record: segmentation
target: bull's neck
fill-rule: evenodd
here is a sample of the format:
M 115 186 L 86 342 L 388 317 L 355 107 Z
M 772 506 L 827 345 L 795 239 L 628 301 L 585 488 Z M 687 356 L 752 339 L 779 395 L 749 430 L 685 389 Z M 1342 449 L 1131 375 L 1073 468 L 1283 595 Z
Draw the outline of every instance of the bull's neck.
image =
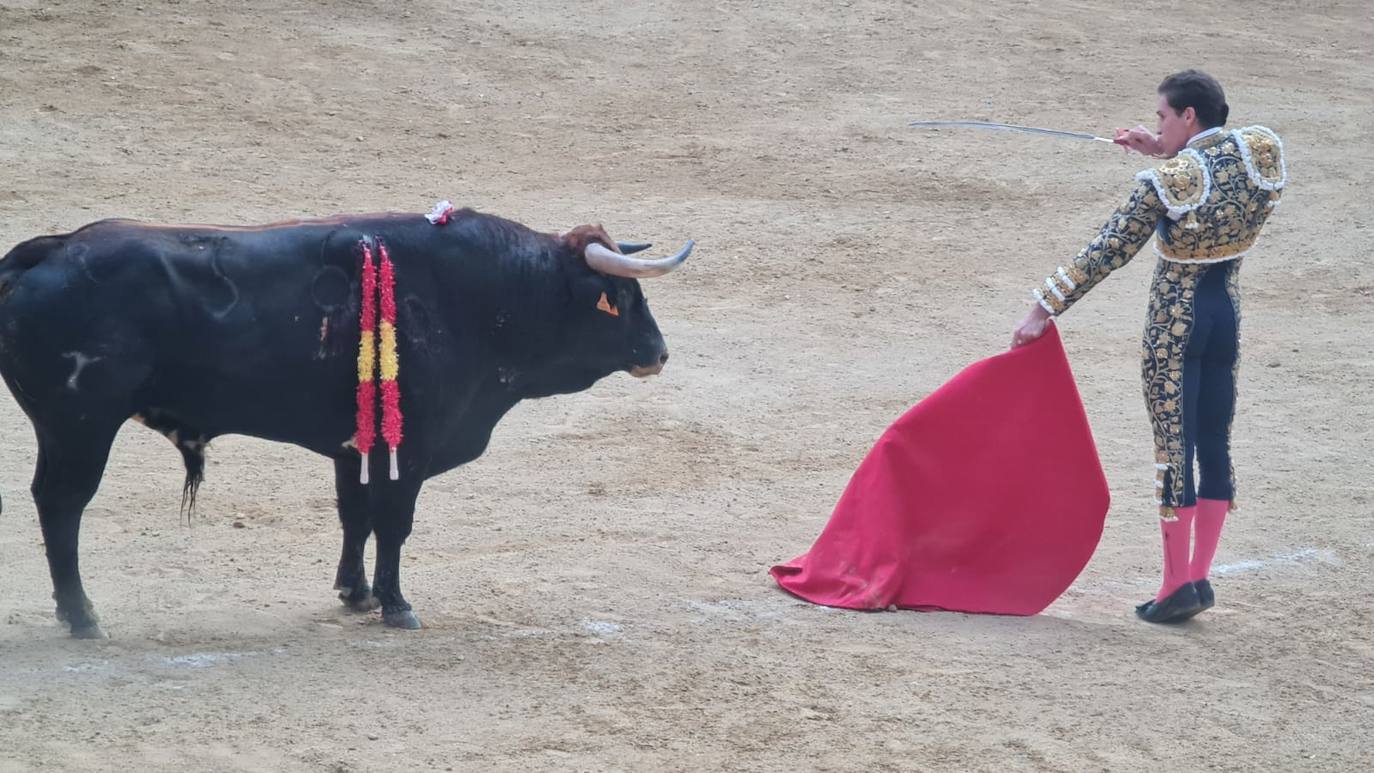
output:
M 527 252 L 496 259 L 482 279 L 474 279 L 475 295 L 464 294 L 472 303 L 465 327 L 478 333 L 480 344 L 494 357 L 497 367 L 526 369 L 551 356 L 557 350 L 562 329 L 560 318 L 567 305 L 567 282 L 554 254 Z

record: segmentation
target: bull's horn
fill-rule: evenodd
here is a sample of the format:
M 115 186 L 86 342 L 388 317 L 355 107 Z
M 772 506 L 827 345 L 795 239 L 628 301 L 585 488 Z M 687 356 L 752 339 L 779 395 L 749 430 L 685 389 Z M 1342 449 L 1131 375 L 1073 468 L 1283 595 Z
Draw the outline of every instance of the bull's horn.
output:
M 687 258 L 694 246 L 694 241 L 689 240 L 682 250 L 672 256 L 658 259 L 644 259 L 632 257 L 615 252 L 596 242 L 589 243 L 584 250 L 584 256 L 590 268 L 608 275 L 639 279 L 657 277 L 668 273 L 680 266 Z
M 617 246 L 621 253 L 628 255 L 642 251 L 652 246 L 652 243 L 626 242 L 617 242 Z

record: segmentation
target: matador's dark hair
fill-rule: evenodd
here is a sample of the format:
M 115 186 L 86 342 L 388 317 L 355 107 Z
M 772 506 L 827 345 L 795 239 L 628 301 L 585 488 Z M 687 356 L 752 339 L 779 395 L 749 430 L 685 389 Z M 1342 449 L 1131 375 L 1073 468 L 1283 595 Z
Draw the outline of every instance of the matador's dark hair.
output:
M 1209 128 L 1225 125 L 1229 111 L 1222 87 L 1215 78 L 1200 70 L 1190 69 L 1166 77 L 1158 88 L 1158 93 L 1164 95 L 1169 105 L 1179 115 L 1188 107 L 1194 108 L 1200 127 Z

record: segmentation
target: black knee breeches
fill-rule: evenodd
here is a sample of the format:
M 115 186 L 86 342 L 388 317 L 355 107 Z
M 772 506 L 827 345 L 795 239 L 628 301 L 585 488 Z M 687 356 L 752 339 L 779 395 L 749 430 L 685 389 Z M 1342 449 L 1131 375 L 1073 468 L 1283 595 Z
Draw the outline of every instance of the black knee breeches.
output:
M 1173 508 L 1194 505 L 1198 497 L 1233 501 L 1235 494 L 1228 442 L 1234 409 L 1239 340 L 1239 297 L 1237 279 L 1239 259 L 1215 264 L 1180 264 L 1162 260 L 1155 273 L 1142 352 L 1145 394 L 1154 431 L 1156 458 L 1155 486 L 1162 517 L 1172 518 Z M 1201 482 L 1195 486 L 1193 471 L 1195 459 Z

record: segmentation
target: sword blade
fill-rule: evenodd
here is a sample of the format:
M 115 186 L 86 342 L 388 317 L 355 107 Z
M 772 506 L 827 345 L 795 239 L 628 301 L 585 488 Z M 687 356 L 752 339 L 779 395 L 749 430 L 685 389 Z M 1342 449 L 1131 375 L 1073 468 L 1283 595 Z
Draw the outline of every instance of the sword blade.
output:
M 1114 144 L 1113 140 L 1088 133 L 1067 131 L 1002 123 L 966 120 L 931 120 L 929 121 L 913 121 L 909 123 L 909 127 L 924 128 L 940 128 L 944 127 L 975 128 L 1009 131 L 1089 141 L 1094 141 Z

